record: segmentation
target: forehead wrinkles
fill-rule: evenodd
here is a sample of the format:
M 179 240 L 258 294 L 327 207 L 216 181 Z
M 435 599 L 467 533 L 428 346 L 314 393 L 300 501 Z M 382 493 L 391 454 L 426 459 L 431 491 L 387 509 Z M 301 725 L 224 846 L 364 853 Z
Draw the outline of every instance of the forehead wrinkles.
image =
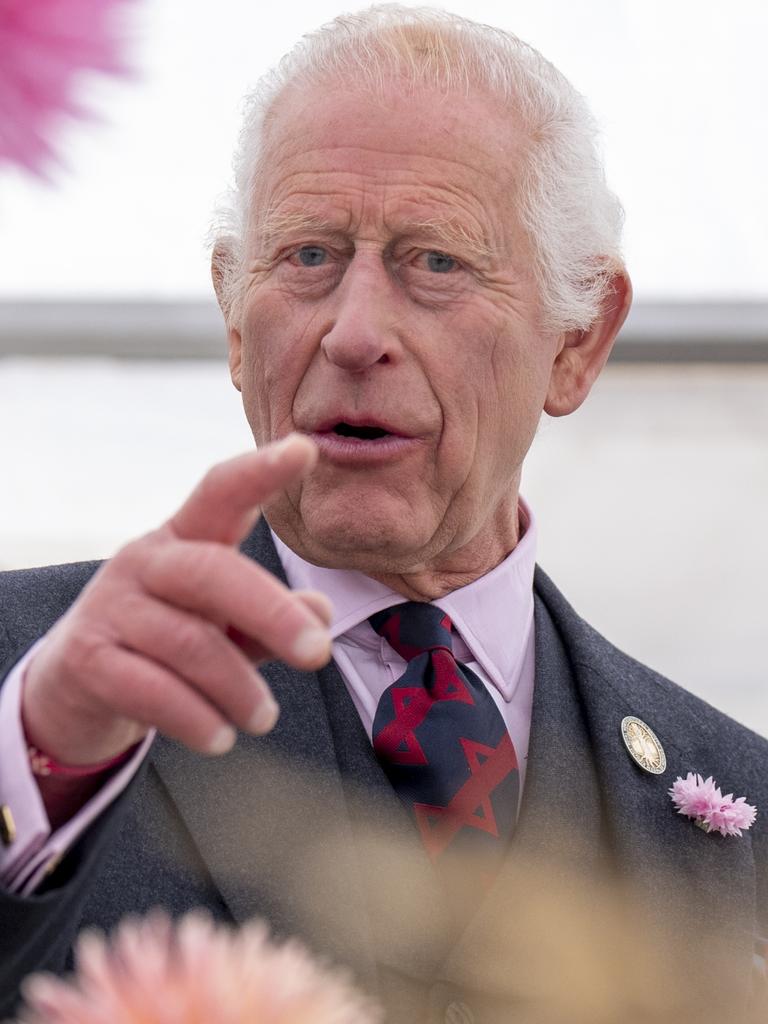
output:
M 429 182 L 426 167 L 423 173 L 416 168 L 400 174 L 395 171 L 369 174 L 336 169 L 318 173 L 298 171 L 280 178 L 271 194 L 268 187 L 262 195 L 262 202 L 254 205 L 263 213 L 256 217 L 253 227 L 258 244 L 269 248 L 281 239 L 313 231 L 352 238 L 360 232 L 382 233 L 387 239 L 418 234 L 437 246 L 485 261 L 499 254 L 500 217 L 493 217 L 477 195 L 455 183 L 437 180 L 439 172 L 432 171 L 435 183 Z
M 359 220 L 362 206 L 360 184 L 354 174 L 337 172 L 332 177 L 326 172 L 297 170 L 274 176 L 265 182 L 258 198 L 254 203 L 253 233 L 260 243 L 269 245 L 288 235 L 299 233 L 310 227 L 337 234 L 351 234 Z

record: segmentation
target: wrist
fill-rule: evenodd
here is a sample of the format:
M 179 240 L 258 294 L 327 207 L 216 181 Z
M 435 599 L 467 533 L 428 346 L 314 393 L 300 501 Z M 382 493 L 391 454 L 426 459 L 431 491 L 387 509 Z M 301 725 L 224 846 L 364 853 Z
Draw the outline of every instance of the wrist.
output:
M 44 687 L 40 689 L 41 660 L 46 652 L 46 641 L 27 666 L 22 679 L 20 716 L 23 735 L 27 745 L 30 768 L 37 779 L 61 778 L 75 780 L 101 774 L 127 760 L 147 732 L 129 723 L 122 723 L 122 728 L 114 729 L 114 722 L 101 716 L 90 716 L 87 712 L 64 709 L 66 713 L 62 715 L 62 702 L 51 700 Z
M 113 757 L 97 762 L 87 764 L 73 765 L 60 762 L 50 756 L 32 744 L 28 744 L 27 751 L 32 774 L 38 778 L 57 777 L 71 779 L 84 779 L 95 776 L 114 769 L 126 762 L 131 756 L 135 749 L 135 745 Z
M 132 756 L 138 744 L 107 760 L 86 765 L 71 765 L 63 764 L 43 753 L 36 747 L 28 745 L 29 763 L 42 799 L 51 829 L 55 831 L 73 817 L 106 783 L 112 774 L 120 769 Z

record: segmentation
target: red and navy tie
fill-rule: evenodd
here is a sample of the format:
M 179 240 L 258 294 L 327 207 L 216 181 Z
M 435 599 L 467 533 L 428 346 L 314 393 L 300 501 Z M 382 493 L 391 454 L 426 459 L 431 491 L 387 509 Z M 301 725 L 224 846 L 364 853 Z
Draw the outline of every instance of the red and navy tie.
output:
M 407 602 L 372 615 L 368 622 L 408 663 L 405 673 L 382 694 L 373 723 L 374 751 L 402 802 L 413 814 L 425 847 L 434 863 L 447 850 L 498 857 L 512 833 L 517 816 L 519 777 L 517 758 L 503 718 L 485 685 L 469 668 L 453 659 L 450 618 L 439 608 L 429 603 Z

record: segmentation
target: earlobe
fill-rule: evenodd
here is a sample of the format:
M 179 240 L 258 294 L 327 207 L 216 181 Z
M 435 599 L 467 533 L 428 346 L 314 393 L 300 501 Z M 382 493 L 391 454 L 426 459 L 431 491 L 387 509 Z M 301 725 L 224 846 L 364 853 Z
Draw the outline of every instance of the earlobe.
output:
M 554 361 L 544 408 L 545 412 L 552 416 L 562 416 L 574 412 L 584 401 L 608 359 L 615 340 L 631 306 L 632 296 L 631 282 L 625 271 L 614 273 L 602 304 L 601 313 L 587 330 L 566 332 L 561 338 L 558 353 Z
M 227 337 L 228 343 L 228 362 L 231 380 L 237 390 L 241 392 L 241 374 L 242 346 L 241 335 L 239 331 L 233 328 L 229 328 Z
M 584 332 L 567 332 L 561 339 L 559 352 L 553 365 L 544 410 L 549 416 L 564 416 L 576 410 L 586 396 L 586 391 L 582 394 L 579 386 L 582 364 L 579 346 Z

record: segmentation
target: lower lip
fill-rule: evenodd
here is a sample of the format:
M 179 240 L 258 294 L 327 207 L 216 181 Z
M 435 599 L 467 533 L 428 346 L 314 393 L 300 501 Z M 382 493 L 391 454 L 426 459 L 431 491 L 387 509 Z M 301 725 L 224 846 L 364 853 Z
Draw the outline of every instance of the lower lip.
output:
M 309 435 L 317 445 L 322 456 L 335 463 L 352 465 L 375 464 L 396 460 L 413 451 L 421 445 L 419 439 L 395 435 L 387 435 L 381 438 L 369 440 L 343 436 L 330 432 L 314 432 Z

